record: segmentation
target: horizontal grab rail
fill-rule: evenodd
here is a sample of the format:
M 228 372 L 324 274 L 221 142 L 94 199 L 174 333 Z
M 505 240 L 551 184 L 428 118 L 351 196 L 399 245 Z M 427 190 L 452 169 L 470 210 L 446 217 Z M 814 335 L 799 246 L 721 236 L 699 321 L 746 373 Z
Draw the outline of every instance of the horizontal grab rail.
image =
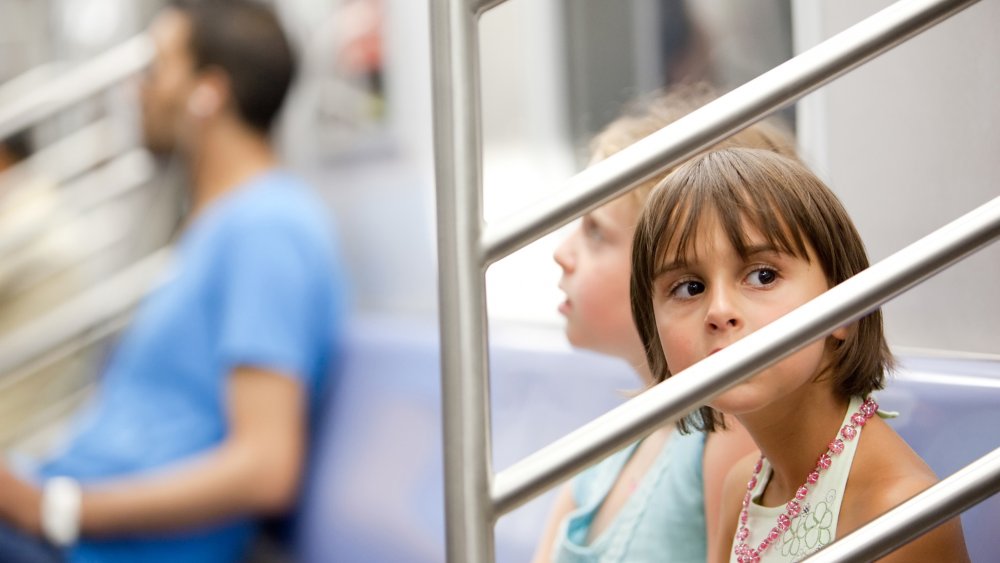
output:
M 823 549 L 805 561 L 809 563 L 834 563 L 844 561 L 872 561 L 889 553 L 899 546 L 916 538 L 940 524 L 983 501 L 1000 491 L 1000 449 L 999 447 L 928 489 Z
M 0 108 L 0 138 L 4 138 L 56 113 L 138 73 L 151 63 L 155 51 L 152 41 L 145 33 L 141 33 L 44 85 L 28 96 L 24 96 Z
M 779 108 L 858 66 L 974 3 L 978 0 L 903 0 L 879 12 L 739 87 L 655 133 L 575 175 L 557 192 L 521 212 L 486 226 L 482 239 L 482 252 L 487 266 L 581 215 L 611 200 L 650 178 L 762 118 Z
M 593 463 L 664 424 L 676 420 L 739 381 L 772 364 L 838 327 L 858 319 L 890 299 L 979 249 L 1000 238 L 1000 198 L 999 196 L 840 284 L 774 322 L 654 387 L 496 475 L 491 493 L 497 515 L 508 512 Z
M 150 255 L 46 315 L 17 330 L 0 340 L 0 382 L 7 375 L 43 356 L 48 352 L 102 325 L 113 321 L 136 306 L 149 291 L 157 275 L 161 274 L 170 257 L 170 249 L 162 249 Z

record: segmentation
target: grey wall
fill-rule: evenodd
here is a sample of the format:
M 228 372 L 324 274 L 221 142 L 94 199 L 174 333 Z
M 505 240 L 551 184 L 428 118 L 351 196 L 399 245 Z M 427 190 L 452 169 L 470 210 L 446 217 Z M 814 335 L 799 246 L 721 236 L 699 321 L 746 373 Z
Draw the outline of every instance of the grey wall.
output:
M 881 259 L 1000 194 L 1000 36 L 994 30 L 1000 19 L 1000 2 L 983 1 L 804 99 L 799 108 L 800 143 L 807 159 L 843 200 L 866 242 L 873 262 Z M 894 346 L 1000 354 L 1000 244 L 996 243 L 889 303 L 885 308 L 890 343 Z M 840 31 L 892 2 L 881 0 L 877 2 L 794 2 L 797 52 Z

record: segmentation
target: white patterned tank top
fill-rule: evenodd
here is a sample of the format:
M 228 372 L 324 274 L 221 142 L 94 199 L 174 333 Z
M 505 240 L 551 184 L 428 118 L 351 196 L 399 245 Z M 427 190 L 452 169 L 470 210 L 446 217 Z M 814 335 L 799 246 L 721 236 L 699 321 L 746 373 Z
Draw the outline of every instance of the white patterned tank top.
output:
M 859 427 L 857 436 L 852 440 L 846 441 L 843 452 L 833 457 L 831 466 L 820 474 L 819 479 L 802 502 L 801 514 L 791 520 L 791 526 L 763 552 L 760 559 L 761 563 L 779 563 L 800 561 L 835 540 L 840 510 L 846 484 L 863 427 Z M 751 492 L 751 502 L 748 508 L 747 526 L 750 531 L 751 545 L 755 545 L 770 533 L 780 515 L 785 512 L 785 504 L 769 507 L 760 505 L 760 499 L 773 473 L 770 464 L 765 458 L 762 465 L 758 482 Z M 841 427 L 849 423 L 851 415 L 857 411 L 864 400 L 857 397 L 851 399 Z M 736 554 L 730 553 L 730 563 L 737 563 Z

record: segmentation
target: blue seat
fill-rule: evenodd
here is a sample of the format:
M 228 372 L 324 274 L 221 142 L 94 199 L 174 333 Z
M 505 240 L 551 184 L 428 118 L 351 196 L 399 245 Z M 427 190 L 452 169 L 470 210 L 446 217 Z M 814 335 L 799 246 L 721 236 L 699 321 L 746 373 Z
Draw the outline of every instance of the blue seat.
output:
M 343 379 L 320 430 L 320 439 L 293 543 L 300 561 L 439 562 L 444 560 L 444 524 L 439 359 L 437 326 L 431 319 L 365 318 L 354 323 Z M 559 330 L 498 325 L 491 328 L 491 371 L 494 468 L 504 468 L 626 400 L 639 384 L 629 367 L 618 360 L 570 349 Z M 902 412 L 892 424 L 942 478 L 1000 445 L 1000 367 L 996 362 L 903 358 L 899 373 L 878 396 L 884 408 Z M 529 561 L 555 493 L 551 491 L 499 520 L 496 530 L 497 562 Z M 987 561 L 1000 550 L 1000 537 L 994 531 L 1000 517 L 1000 496 L 995 496 L 963 515 L 963 524 L 973 561 Z

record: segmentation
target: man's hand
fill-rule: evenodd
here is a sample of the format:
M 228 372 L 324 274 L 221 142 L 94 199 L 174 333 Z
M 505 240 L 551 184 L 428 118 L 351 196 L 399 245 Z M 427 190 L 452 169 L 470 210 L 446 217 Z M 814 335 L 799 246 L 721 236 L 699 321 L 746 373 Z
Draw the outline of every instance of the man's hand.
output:
M 38 487 L 14 475 L 4 463 L 0 462 L 0 519 L 24 532 L 37 536 L 41 535 L 41 522 L 40 511 L 42 492 Z

